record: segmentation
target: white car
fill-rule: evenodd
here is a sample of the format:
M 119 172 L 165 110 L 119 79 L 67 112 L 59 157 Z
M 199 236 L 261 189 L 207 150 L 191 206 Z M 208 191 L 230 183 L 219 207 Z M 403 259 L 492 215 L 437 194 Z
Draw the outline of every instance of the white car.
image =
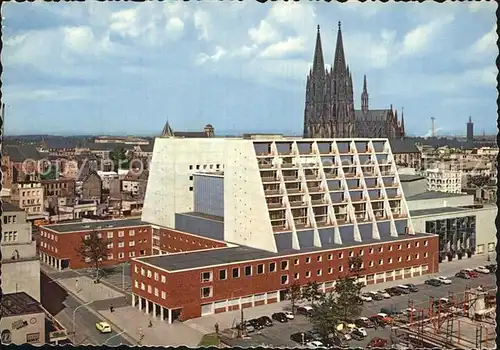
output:
M 283 311 L 283 312 L 285 315 L 287 319 L 294 319 L 294 316 L 292 312 L 290 311 Z
M 409 314 L 414 313 L 418 310 L 414 308 L 408 308 L 404 310 L 401 312 L 405 315 L 411 315 Z
M 384 290 L 380 290 L 375 292 L 381 295 L 385 298 L 387 299 L 392 297 L 391 296 L 391 295 Z
M 306 343 L 306 346 L 309 348 L 314 349 L 324 347 L 323 343 L 319 342 L 321 341 L 313 341 Z
M 370 296 L 365 293 L 365 294 L 360 295 L 360 299 L 363 301 L 369 302 L 373 300 L 371 296 Z
M 441 282 L 441 283 L 445 284 L 449 285 L 447 284 L 452 284 L 452 282 L 449 278 L 442 276 L 437 277 L 435 278 Z
M 480 266 L 474 269 L 476 270 L 474 271 L 485 274 L 489 274 L 490 272 L 491 271 L 484 266 Z
M 361 327 L 357 327 L 354 329 L 356 329 L 365 337 L 367 336 L 367 332 L 365 328 Z

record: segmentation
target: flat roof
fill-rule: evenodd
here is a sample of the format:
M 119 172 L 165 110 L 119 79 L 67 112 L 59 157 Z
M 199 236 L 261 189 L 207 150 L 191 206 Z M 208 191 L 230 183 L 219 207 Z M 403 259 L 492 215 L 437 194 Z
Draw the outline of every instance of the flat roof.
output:
M 427 191 L 422 193 L 416 194 L 412 196 L 406 197 L 406 201 L 421 200 L 429 199 L 448 198 L 459 197 L 463 196 L 467 196 L 470 194 L 458 193 L 450 193 L 434 191 Z
M 419 175 L 405 174 L 400 174 L 399 177 L 400 181 L 404 182 L 408 182 L 425 179 L 425 177 Z
M 24 292 L 19 292 L 15 293 L 3 294 L 1 305 L 0 308 L 0 312 L 2 317 L 16 316 L 27 315 L 31 314 L 44 313 L 44 311 L 39 302 L 38 302 L 28 294 Z
M 440 207 L 438 208 L 430 208 L 426 209 L 414 210 L 410 211 L 410 216 L 413 217 L 432 215 L 444 214 L 458 212 L 470 210 L 473 210 L 473 208 L 469 208 L 451 207 Z
M 371 244 L 393 242 L 410 238 L 417 238 L 435 236 L 434 234 L 418 233 L 414 235 L 401 234 L 397 237 L 384 237 L 379 240 L 375 239 L 366 240 L 362 242 L 355 242 L 344 244 L 334 244 L 322 247 L 314 247 L 298 250 L 289 250 L 276 253 L 254 248 L 242 246 L 212 249 L 208 250 L 153 256 L 140 258 L 136 258 L 137 261 L 143 262 L 168 271 L 174 271 L 207 267 L 218 265 L 231 264 L 247 261 L 258 260 L 283 257 L 292 255 L 312 253 L 335 249 L 339 249 Z
M 181 215 L 195 217 L 211 220 L 219 222 L 224 222 L 224 218 L 220 216 L 211 215 L 198 212 L 188 212 L 184 213 L 178 213 L 178 215 Z
M 22 209 L 16 206 L 11 203 L 6 201 L 2 201 L 2 211 L 4 212 L 8 212 L 23 211 Z
M 150 226 L 151 224 L 141 220 L 140 218 L 129 218 L 131 219 L 109 220 L 87 222 L 68 223 L 48 225 L 41 226 L 59 233 L 66 233 L 80 231 L 104 230 L 114 228 L 121 228 L 137 226 Z

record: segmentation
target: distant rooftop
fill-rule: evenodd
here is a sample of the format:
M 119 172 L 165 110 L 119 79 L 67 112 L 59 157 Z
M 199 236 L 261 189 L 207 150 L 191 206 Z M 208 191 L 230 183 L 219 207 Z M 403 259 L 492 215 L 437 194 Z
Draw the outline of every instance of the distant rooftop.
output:
M 1 317 L 6 317 L 27 315 L 41 313 L 45 313 L 39 302 L 24 292 L 18 292 L 16 293 L 3 294 L 1 303 L 0 310 Z
M 2 201 L 2 211 L 4 212 L 8 212 L 23 211 L 22 209 L 16 206 L 11 203 L 6 201 Z
M 435 215 L 452 213 L 456 212 L 460 212 L 468 210 L 471 210 L 472 208 L 449 207 L 448 207 L 442 207 L 438 208 L 430 208 L 410 211 L 410 215 L 412 218 L 420 216 Z
M 408 201 L 419 200 L 431 199 L 446 198 L 450 198 L 463 196 L 467 196 L 469 194 L 459 193 L 450 193 L 434 191 L 425 191 L 427 192 L 420 193 L 412 196 L 406 197 L 407 202 Z
M 112 228 L 120 228 L 140 226 L 150 226 L 150 224 L 141 220 L 140 218 L 130 218 L 130 219 L 98 221 L 88 222 L 66 223 L 62 224 L 45 225 L 41 227 L 55 231 L 59 233 L 66 233 L 78 231 L 83 231 L 104 230 Z
M 211 215 L 198 212 L 187 212 L 183 213 L 179 213 L 179 215 L 189 216 L 194 217 L 202 218 L 219 222 L 224 222 L 224 218 L 220 216 Z
M 150 264 L 169 271 L 174 271 L 199 268 L 225 264 L 238 263 L 248 261 L 269 259 L 305 253 L 319 253 L 323 251 L 334 249 L 343 249 L 363 245 L 390 242 L 396 242 L 403 239 L 409 239 L 434 236 L 433 234 L 421 233 L 416 233 L 415 235 L 401 234 L 397 237 L 385 236 L 379 240 L 375 239 L 349 243 L 339 244 L 333 244 L 329 246 L 320 248 L 316 247 L 297 250 L 293 250 L 274 253 L 262 250 L 243 246 L 213 249 L 202 251 L 196 251 L 176 254 L 172 254 L 137 258 L 136 260 Z
M 402 174 L 398 176 L 401 182 L 408 182 L 424 179 L 426 178 L 419 175 Z

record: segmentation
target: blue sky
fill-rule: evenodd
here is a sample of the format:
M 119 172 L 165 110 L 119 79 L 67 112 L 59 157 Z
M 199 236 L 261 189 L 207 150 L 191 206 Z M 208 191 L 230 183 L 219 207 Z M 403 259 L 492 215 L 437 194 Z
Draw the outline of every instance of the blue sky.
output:
M 363 74 L 367 74 L 370 108 L 404 107 L 406 129 L 409 134 L 424 135 L 429 132 L 432 115 L 436 118 L 438 134 L 465 134 L 465 122 L 472 116 L 477 133 L 496 134 L 496 67 L 497 45 L 495 3 L 385 3 L 260 3 L 248 0 L 244 2 L 211 1 L 197 2 L 100 3 L 88 1 L 84 3 L 3 3 L 3 92 L 6 105 L 6 133 L 101 134 L 158 134 L 168 118 L 174 130 L 201 130 L 206 123 L 213 124 L 218 134 L 234 132 L 302 132 L 306 76 L 311 64 L 317 24 L 321 25 L 325 63 L 332 63 L 338 21 L 342 21 L 346 57 L 353 73 L 355 106 L 359 108 Z

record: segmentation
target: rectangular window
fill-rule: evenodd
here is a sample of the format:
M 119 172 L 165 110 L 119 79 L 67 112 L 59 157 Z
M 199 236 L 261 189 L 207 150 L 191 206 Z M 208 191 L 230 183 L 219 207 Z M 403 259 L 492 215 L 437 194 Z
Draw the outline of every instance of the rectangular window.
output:
M 411 260 L 411 256 L 409 255 L 408 254 L 406 260 L 409 261 Z
M 311 260 L 310 257 L 306 257 L 305 259 L 305 263 L 308 264 L 312 261 Z
M 107 232 L 107 237 L 108 239 L 112 239 L 114 235 L 114 232 L 110 231 L 111 232 Z
M 354 252 L 352 251 L 349 252 L 349 257 L 353 257 L 354 256 Z
M 145 284 L 141 282 L 141 290 L 145 290 Z
M 112 249 L 113 247 L 113 243 L 108 243 L 107 246 L 108 249 Z
M 258 264 L 257 267 L 257 274 L 263 274 L 264 272 L 264 264 Z
M 300 261 L 299 259 L 294 259 L 294 265 L 299 265 Z
M 388 258 L 388 263 L 391 264 L 392 264 L 392 258 Z
M 162 275 L 161 278 L 161 283 L 166 283 L 166 276 Z
M 135 234 L 135 230 L 129 230 L 129 236 L 134 236 Z
M 159 296 L 159 292 L 157 288 L 155 286 L 154 290 L 154 294 L 157 298 Z
M 338 258 L 341 259 L 343 258 L 343 252 L 339 252 L 341 253 L 338 253 Z
M 338 269 L 339 272 L 342 272 L 343 270 L 343 266 L 339 266 Z
M 322 271 L 323 270 L 319 269 L 317 271 L 317 276 L 321 276 L 322 275 Z
M 428 253 L 426 251 L 424 254 L 424 258 L 427 258 L 428 257 Z
M 372 261 L 369 262 L 369 267 L 373 267 L 374 266 L 374 262 Z
M 383 251 L 383 247 L 379 247 L 378 251 L 380 252 L 378 253 L 382 253 Z
M 201 275 L 201 282 L 211 282 L 212 280 L 212 272 L 208 271 L 206 272 L 202 272 Z
M 373 254 L 373 248 L 370 248 L 369 250 L 369 254 Z
M 208 298 L 212 297 L 212 287 L 205 287 L 201 288 L 201 298 Z
M 122 252 L 118 253 L 118 257 L 119 259 L 123 259 L 124 258 L 124 254 L 125 253 Z
M 363 256 L 364 252 L 363 248 L 362 250 L 361 248 L 359 251 L 359 256 Z
M 406 247 L 409 248 L 411 247 L 411 243 L 407 243 Z
M 389 245 L 388 247 L 388 251 L 392 251 L 392 245 Z
M 26 335 L 26 343 L 30 344 L 39 343 L 40 341 L 40 333 L 29 333 L 27 334 Z
M 317 262 L 321 262 L 322 260 L 322 256 L 317 256 Z
M 306 271 L 305 276 L 307 277 L 305 278 L 310 278 L 311 276 L 311 272 L 310 271 Z
M 166 299 L 166 292 L 164 291 L 161 292 L 161 297 L 162 299 Z
M 157 281 L 159 280 L 159 274 L 156 272 L 154 272 L 154 280 Z
M 136 279 L 134 282 L 134 285 L 137 289 L 139 287 L 139 283 Z
M 147 272 L 147 277 L 150 278 L 152 277 L 152 273 L 149 269 Z
M 328 260 L 332 260 L 333 256 L 332 254 L 328 254 L 327 257 Z
M 141 275 L 144 276 L 145 276 L 145 271 L 142 267 L 141 269 Z
M 333 272 L 333 268 L 329 267 L 328 270 L 328 274 L 332 274 Z
M 417 254 L 419 253 L 415 254 L 415 259 L 419 259 L 419 254 Z
M 402 249 L 402 245 L 400 243 L 398 246 L 398 250 L 401 250 Z
M 118 231 L 118 237 L 124 237 L 124 231 Z
M 289 283 L 288 275 L 282 275 L 280 279 L 282 285 L 285 285 Z
M 110 260 L 114 259 L 113 258 L 113 254 L 111 253 L 107 255 L 107 259 Z
M 129 241 L 129 246 L 131 247 L 135 246 L 135 241 Z
M 402 261 L 402 257 L 398 257 L 398 262 L 401 262 Z
M 240 276 L 240 272 L 239 268 L 233 268 L 232 271 L 232 277 L 235 278 L 239 278 Z
M 129 257 L 135 257 L 135 252 L 131 251 L 130 253 L 129 251 Z
M 276 272 L 276 264 L 275 262 L 271 262 L 270 264 L 269 262 L 269 272 Z
M 147 287 L 147 291 L 150 295 L 152 292 L 152 286 L 148 285 Z
M 252 266 L 245 266 L 244 270 L 245 276 L 251 276 L 252 274 Z
M 138 267 L 136 264 L 134 267 L 134 272 L 137 273 L 138 273 Z
M 227 276 L 227 270 L 223 269 L 224 270 L 219 270 L 219 280 L 226 280 Z
M 288 270 L 288 262 L 289 261 L 285 260 L 281 262 L 281 270 Z
M 294 273 L 294 278 L 295 280 L 299 279 L 299 273 Z
M 119 242 L 118 245 L 119 248 L 123 248 L 124 246 L 124 242 Z
M 419 248 L 417 247 L 419 247 L 419 242 L 417 242 L 419 241 L 415 242 L 415 247 Z
M 426 240 L 424 240 L 424 246 L 428 246 L 428 241 Z
M 383 259 L 379 259 L 379 263 L 378 261 L 379 265 L 383 265 Z

